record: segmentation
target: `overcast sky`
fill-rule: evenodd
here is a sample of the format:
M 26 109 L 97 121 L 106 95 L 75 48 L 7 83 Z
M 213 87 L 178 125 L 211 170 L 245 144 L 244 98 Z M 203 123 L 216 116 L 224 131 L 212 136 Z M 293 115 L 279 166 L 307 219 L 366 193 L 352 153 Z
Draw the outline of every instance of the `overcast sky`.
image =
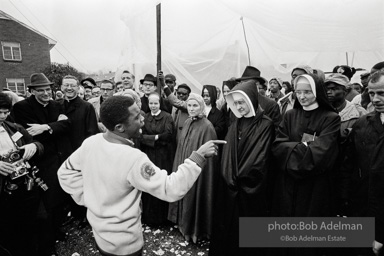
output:
M 38 30 L 47 36 L 57 41 L 56 45 L 51 51 L 51 61 L 61 63 L 69 63 L 80 71 L 88 73 L 97 71 L 102 69 L 105 71 L 115 71 L 117 67 L 119 59 L 121 55 L 122 43 L 126 27 L 119 17 L 126 1 L 122 0 L 0 0 L 0 9 L 20 21 Z

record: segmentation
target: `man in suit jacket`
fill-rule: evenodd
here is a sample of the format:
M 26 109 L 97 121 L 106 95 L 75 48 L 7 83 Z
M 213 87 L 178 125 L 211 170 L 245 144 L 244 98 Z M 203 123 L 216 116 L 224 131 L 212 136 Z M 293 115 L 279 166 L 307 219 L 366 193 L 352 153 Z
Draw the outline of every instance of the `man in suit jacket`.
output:
M 55 243 L 60 234 L 59 229 L 61 222 L 60 216 L 63 211 L 63 206 L 68 197 L 61 188 L 58 181 L 57 172 L 62 162 L 68 157 L 71 152 L 71 146 L 68 137 L 71 127 L 70 120 L 64 115 L 64 111 L 60 103 L 51 99 L 52 93 L 52 84 L 44 74 L 40 73 L 36 73 L 31 76 L 31 82 L 28 86 L 32 94 L 30 97 L 15 104 L 13 108 L 13 115 L 16 122 L 22 125 L 35 140 L 43 144 L 44 148 L 44 155 L 36 162 L 39 169 L 41 178 L 45 181 L 49 188 L 48 190 L 42 193 L 43 204 L 47 214 L 46 223 L 42 226 L 47 229 L 42 231 L 44 241 L 41 240 L 40 255 L 55 255 Z
M 62 90 L 64 94 L 64 98 L 61 102 L 64 108 L 65 114 L 71 121 L 72 128 L 69 135 L 71 143 L 71 153 L 81 146 L 82 142 L 87 138 L 99 132 L 96 114 L 94 109 L 91 103 L 85 101 L 78 97 L 79 87 L 79 80 L 75 77 L 70 75 L 66 75 L 62 80 L 61 90 Z
M 99 129 L 95 110 L 91 103 L 84 101 L 78 96 L 79 88 L 79 81 L 76 77 L 69 75 L 63 76 L 61 89 L 64 94 L 64 99 L 60 101 L 64 109 L 64 113 L 71 121 L 71 129 L 69 135 L 69 139 L 71 143 L 71 154 L 80 147 L 84 140 L 89 137 L 98 133 Z M 71 200 L 70 206 L 71 215 L 76 219 L 80 220 L 79 227 L 83 227 L 87 224 L 86 217 L 86 208 L 78 205 Z

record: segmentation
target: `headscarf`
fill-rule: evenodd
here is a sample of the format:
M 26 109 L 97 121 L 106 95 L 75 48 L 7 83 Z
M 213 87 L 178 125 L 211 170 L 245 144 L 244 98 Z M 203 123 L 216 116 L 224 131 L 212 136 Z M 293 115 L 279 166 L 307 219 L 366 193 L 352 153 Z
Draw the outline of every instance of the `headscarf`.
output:
M 237 118 L 241 118 L 242 116 L 235 106 L 233 105 L 234 101 L 233 98 L 233 94 L 237 93 L 242 95 L 246 103 L 249 107 L 250 111 L 245 117 L 249 117 L 256 116 L 256 112 L 258 108 L 258 93 L 257 88 L 255 85 L 254 81 L 250 80 L 248 81 L 242 82 L 236 85 L 228 94 L 226 98 L 227 102 L 228 105 Z
M 208 91 L 211 102 L 212 109 L 213 108 L 217 107 L 216 106 L 217 94 L 217 90 L 215 86 L 211 85 L 204 85 L 202 91 L 202 97 L 203 95 L 204 89 L 207 89 Z
M 306 79 L 309 83 L 311 87 L 312 91 L 316 98 L 316 100 L 319 105 L 319 107 L 335 112 L 335 110 L 331 105 L 328 100 L 328 98 L 325 90 L 324 85 L 322 80 L 317 77 L 319 76 L 312 74 L 304 74 L 295 78 L 294 83 L 294 87 L 296 91 L 297 83 L 297 82 L 304 81 L 301 79 Z M 299 101 L 297 100 L 296 100 L 293 108 L 299 108 L 303 109 Z
M 187 101 L 188 104 L 188 101 L 193 100 L 197 101 L 200 106 L 200 113 L 197 114 L 196 118 L 201 118 L 205 116 L 204 114 L 205 112 L 205 103 L 202 97 L 199 95 L 195 93 L 190 93 L 188 98 Z

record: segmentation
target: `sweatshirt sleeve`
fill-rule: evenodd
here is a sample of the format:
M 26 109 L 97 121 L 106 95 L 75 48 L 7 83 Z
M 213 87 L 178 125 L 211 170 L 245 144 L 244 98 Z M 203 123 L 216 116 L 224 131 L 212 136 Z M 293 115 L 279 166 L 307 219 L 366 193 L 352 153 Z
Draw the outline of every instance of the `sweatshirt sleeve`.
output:
M 62 188 L 66 193 L 70 194 L 73 199 L 76 203 L 80 205 L 84 205 L 83 186 L 83 176 L 80 167 L 81 160 L 80 148 L 74 152 L 61 166 L 58 171 L 58 176 L 59 182 Z
M 178 167 L 177 171 L 167 175 L 167 171 L 159 168 L 153 164 L 145 154 L 142 154 L 136 162 L 131 170 L 127 175 L 127 179 L 130 184 L 141 191 L 146 192 L 164 201 L 173 202 L 181 199 L 189 190 L 191 188 L 201 172 L 201 168 L 205 162 L 205 158 L 194 151 L 191 156 L 187 159 Z

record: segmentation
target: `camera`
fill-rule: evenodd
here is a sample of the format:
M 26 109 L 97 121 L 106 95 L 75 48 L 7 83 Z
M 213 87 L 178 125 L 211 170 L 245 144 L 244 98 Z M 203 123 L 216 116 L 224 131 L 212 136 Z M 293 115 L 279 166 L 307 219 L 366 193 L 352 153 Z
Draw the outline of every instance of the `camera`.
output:
M 8 153 L 2 156 L 1 156 L 0 160 L 6 162 L 10 163 L 15 166 L 15 171 L 8 176 L 13 180 L 28 174 L 28 170 L 30 167 L 29 163 L 25 161 L 22 157 L 24 153 L 24 152 L 23 148 L 19 150 L 15 150 Z

